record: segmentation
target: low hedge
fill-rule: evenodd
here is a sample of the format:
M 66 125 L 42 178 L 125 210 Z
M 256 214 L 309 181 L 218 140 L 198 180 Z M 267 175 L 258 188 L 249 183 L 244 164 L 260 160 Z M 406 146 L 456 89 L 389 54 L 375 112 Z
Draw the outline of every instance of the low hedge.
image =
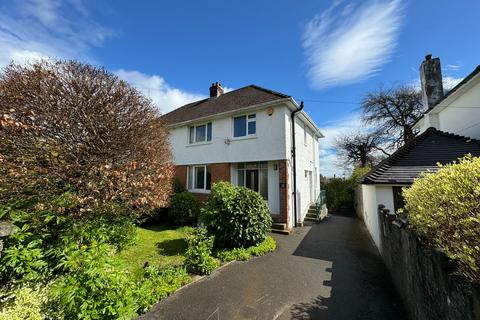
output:
M 410 225 L 427 243 L 444 249 L 448 256 L 459 261 L 460 271 L 469 278 L 480 279 L 480 158 L 468 156 L 455 163 L 441 167 L 437 173 L 426 173 L 416 180 L 410 188 L 405 188 L 403 192 L 405 200 L 405 209 L 408 213 Z
M 237 248 L 231 249 L 221 250 L 215 253 L 216 257 L 223 262 L 238 261 L 245 261 L 250 259 L 254 256 L 261 256 L 273 251 L 276 249 L 276 242 L 271 236 L 267 236 L 264 241 L 259 244 L 258 245 L 246 248 Z

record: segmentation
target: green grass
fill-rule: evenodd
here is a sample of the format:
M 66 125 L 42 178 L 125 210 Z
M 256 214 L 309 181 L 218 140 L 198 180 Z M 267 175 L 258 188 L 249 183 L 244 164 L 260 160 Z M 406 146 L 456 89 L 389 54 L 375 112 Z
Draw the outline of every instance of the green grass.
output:
M 125 264 L 129 271 L 135 272 L 143 268 L 146 262 L 151 266 L 157 266 L 161 268 L 182 265 L 184 261 L 184 257 L 187 247 L 186 237 L 192 229 L 188 227 L 183 227 L 177 228 L 165 226 L 151 226 L 147 227 L 137 227 L 137 238 L 135 244 L 127 248 L 119 253 L 118 257 L 121 263 Z

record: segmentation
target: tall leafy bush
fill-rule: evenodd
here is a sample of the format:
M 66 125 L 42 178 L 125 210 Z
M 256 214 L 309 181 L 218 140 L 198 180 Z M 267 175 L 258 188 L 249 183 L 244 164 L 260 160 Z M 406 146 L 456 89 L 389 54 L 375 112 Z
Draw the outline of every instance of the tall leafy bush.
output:
M 433 245 L 445 249 L 448 256 L 459 261 L 461 271 L 469 277 L 480 280 L 480 158 L 467 156 L 456 163 L 440 167 L 437 173 L 424 173 L 421 178 L 417 179 L 410 188 L 405 188 L 403 192 L 405 200 L 405 208 L 408 212 L 410 225 L 424 240 Z
M 215 242 L 218 247 L 246 247 L 258 244 L 264 240 L 271 227 L 272 221 L 268 207 L 264 199 L 256 192 L 244 187 L 238 187 L 226 182 L 218 182 L 213 185 L 210 197 L 203 211 L 206 225 L 209 233 L 215 236 Z
M 88 216 L 105 203 L 122 203 L 130 209 L 129 214 L 147 213 L 156 208 L 167 206 L 172 188 L 173 169 L 167 129 L 156 106 L 138 91 L 107 70 L 73 61 L 57 61 L 49 60 L 27 65 L 9 65 L 0 74 L 0 205 L 35 197 L 48 197 L 57 196 L 72 189 L 79 197 L 79 209 L 68 213 L 80 217 Z

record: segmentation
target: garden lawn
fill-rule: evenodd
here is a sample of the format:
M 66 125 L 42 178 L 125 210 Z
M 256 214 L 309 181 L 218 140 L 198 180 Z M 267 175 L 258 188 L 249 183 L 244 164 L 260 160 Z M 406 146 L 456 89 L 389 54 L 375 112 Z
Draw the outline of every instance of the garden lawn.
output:
M 161 268 L 183 265 L 184 257 L 187 247 L 186 237 L 193 229 L 189 227 L 184 227 L 176 228 L 161 225 L 159 226 L 137 227 L 137 238 L 134 245 L 131 246 L 119 253 L 118 257 L 122 264 L 125 264 L 129 271 L 134 273 L 143 268 L 146 262 L 151 266 L 157 266 Z

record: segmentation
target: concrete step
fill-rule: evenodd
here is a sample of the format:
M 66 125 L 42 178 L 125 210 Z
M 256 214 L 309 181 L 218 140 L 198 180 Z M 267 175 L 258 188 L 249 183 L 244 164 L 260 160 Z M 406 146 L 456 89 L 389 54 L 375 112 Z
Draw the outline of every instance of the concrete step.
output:
M 317 215 L 313 213 L 308 213 L 307 212 L 306 217 L 315 218 L 317 217 Z
M 304 220 L 304 221 L 308 221 L 317 222 L 316 216 L 315 218 L 314 218 L 306 216 Z
M 309 208 L 308 213 L 316 213 L 316 209 L 310 209 Z
M 290 234 L 290 230 L 286 230 L 276 229 L 272 228 L 271 231 L 272 233 L 276 233 L 281 234 L 288 235 Z
M 271 229 L 272 228 L 273 229 L 283 230 L 287 230 L 287 225 L 286 223 L 282 223 L 274 222 L 273 221 Z
M 290 230 L 287 229 L 287 225 L 286 223 L 282 223 L 274 222 L 273 224 L 272 222 L 271 232 L 283 234 L 287 234 L 286 235 L 290 234 Z

